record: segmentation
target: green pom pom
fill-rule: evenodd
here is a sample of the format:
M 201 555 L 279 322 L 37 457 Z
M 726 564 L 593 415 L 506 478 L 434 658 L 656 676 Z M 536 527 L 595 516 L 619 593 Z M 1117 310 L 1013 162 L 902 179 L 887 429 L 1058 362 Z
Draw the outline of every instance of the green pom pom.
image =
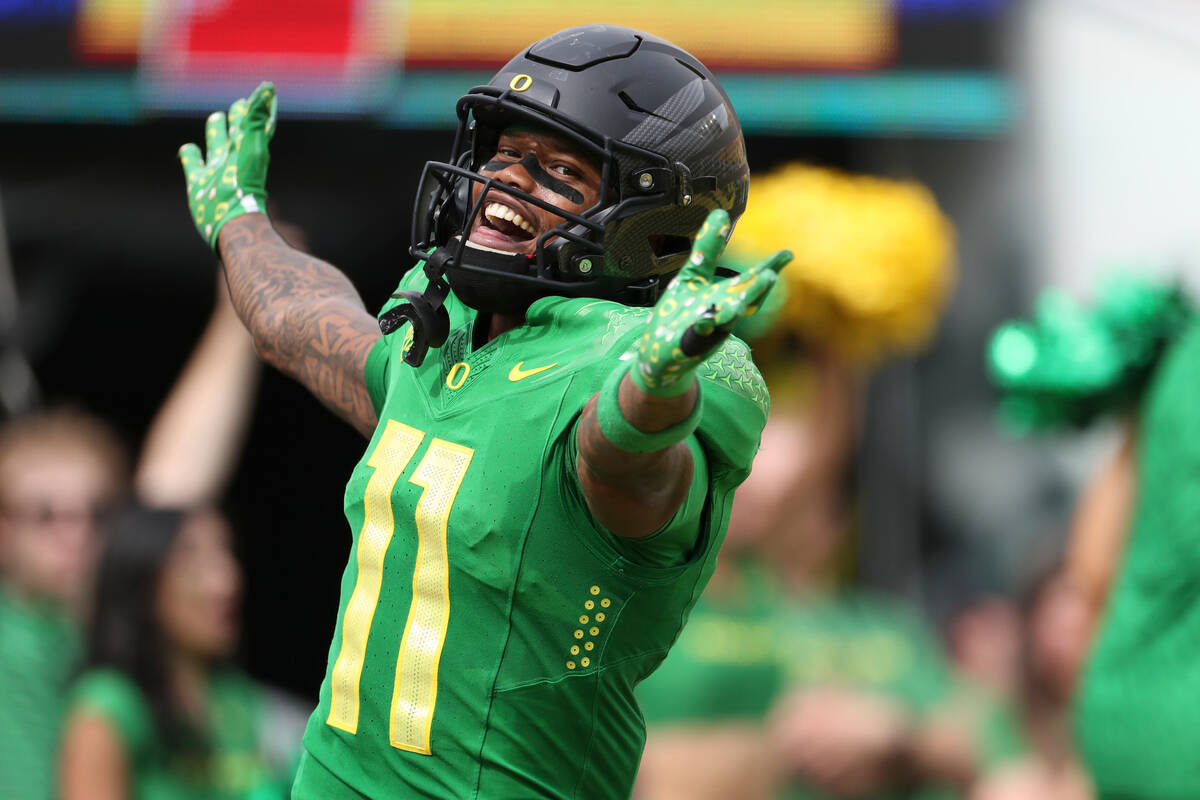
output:
M 999 413 L 1010 426 L 1023 432 L 1087 426 L 1100 416 L 1129 407 L 1139 400 L 1162 353 L 1194 313 L 1185 295 L 1177 287 L 1159 285 L 1125 274 L 1105 283 L 1092 310 L 1084 309 L 1060 291 L 1046 291 L 1037 301 L 1033 323 L 1011 322 L 1000 326 L 990 340 L 987 357 L 989 375 L 1000 394 Z

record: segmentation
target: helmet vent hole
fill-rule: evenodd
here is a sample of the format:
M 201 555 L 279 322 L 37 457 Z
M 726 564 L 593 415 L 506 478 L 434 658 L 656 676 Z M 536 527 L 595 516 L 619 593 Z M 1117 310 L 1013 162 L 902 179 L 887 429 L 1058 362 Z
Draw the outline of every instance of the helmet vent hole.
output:
M 640 106 L 624 91 L 620 91 L 617 96 L 630 110 L 644 114 L 671 122 L 671 120 L 650 110 L 644 108 Z
M 698 68 L 694 65 L 687 62 L 679 58 L 675 58 L 677 62 L 697 75 L 703 80 L 707 80 L 707 76 Z

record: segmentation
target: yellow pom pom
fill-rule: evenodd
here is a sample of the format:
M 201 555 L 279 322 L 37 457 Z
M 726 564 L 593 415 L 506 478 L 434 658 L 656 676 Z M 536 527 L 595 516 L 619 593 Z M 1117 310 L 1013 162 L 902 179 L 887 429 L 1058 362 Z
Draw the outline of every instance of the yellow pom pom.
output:
M 888 354 L 910 352 L 920 347 L 930 337 L 953 280 L 954 230 L 927 188 L 920 184 L 846 173 L 794 163 L 752 180 L 749 201 L 728 248 L 732 261 L 754 264 L 775 250 L 788 248 L 796 254 L 792 263 L 781 273 L 789 288 L 781 324 L 814 344 L 856 363 L 870 362 Z

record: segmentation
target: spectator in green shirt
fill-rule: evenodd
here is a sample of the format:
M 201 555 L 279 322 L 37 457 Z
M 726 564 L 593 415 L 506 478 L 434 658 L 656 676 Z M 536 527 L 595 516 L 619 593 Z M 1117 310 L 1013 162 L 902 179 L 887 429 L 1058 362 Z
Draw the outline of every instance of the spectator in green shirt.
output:
M 66 800 L 274 800 L 286 795 L 308 707 L 261 686 L 228 664 L 237 643 L 241 573 L 232 552 L 229 524 L 214 508 L 235 466 L 253 403 L 260 369 L 249 337 L 235 315 L 223 282 L 218 282 L 214 312 L 202 337 L 155 417 L 141 451 L 134 486 L 141 506 L 130 507 L 110 525 L 92 596 L 84 670 L 71 692 L 59 763 L 60 796 Z
M 0 426 L 0 710 L 0 796 L 6 800 L 47 800 L 57 796 L 56 768 L 61 726 L 70 679 L 78 669 L 81 650 L 78 626 L 86 612 L 103 512 L 128 496 L 128 457 L 119 438 L 100 420 L 74 409 L 38 411 Z M 195 508 L 216 504 L 235 464 L 253 400 L 259 370 L 251 341 L 235 315 L 224 286 L 219 284 L 214 313 L 198 345 L 151 423 L 132 483 L 138 497 L 150 505 Z
M 124 491 L 127 459 L 119 439 L 102 421 L 74 409 L 56 409 L 18 418 L 0 427 L 0 710 L 0 795 L 9 800 L 48 800 L 54 793 L 54 762 L 65 690 L 79 651 L 76 619 L 86 588 L 97 541 L 97 517 Z
M 230 528 L 218 514 L 133 507 L 123 512 L 112 525 L 98 571 L 84 670 L 73 691 L 64 737 L 61 775 L 63 800 L 232 800 L 244 798 L 283 798 L 290 783 L 288 757 L 273 763 L 263 744 L 276 732 L 269 724 L 270 701 L 253 682 L 228 664 L 237 642 L 241 575 L 230 548 Z

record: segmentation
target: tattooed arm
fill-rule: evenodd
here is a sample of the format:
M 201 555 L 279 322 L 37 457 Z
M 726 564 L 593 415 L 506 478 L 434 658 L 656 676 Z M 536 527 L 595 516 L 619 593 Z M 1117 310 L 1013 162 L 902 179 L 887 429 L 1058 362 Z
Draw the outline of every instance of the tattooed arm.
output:
M 269 162 L 268 145 L 275 129 L 277 105 L 273 84 L 264 81 L 248 99 L 235 100 L 227 115 L 218 111 L 208 116 L 205 129 L 207 158 L 195 144 L 186 144 L 178 151 L 187 184 L 188 207 L 199 233 L 222 259 L 233 305 L 254 339 L 255 348 L 264 360 L 298 380 L 329 408 L 367 436 L 378 422 L 366 389 L 364 367 L 371 348 L 381 335 L 374 318 L 368 313 L 351 282 L 335 267 L 289 247 L 261 212 L 266 202 L 266 175 Z
M 231 220 L 221 228 L 216 241 L 235 309 L 253 337 L 257 351 L 264 360 L 299 381 L 325 405 L 367 437 L 378 423 L 363 376 L 368 353 L 381 335 L 376 319 L 368 312 L 350 280 L 334 266 L 292 248 L 275 232 L 265 214 L 248 213 Z

